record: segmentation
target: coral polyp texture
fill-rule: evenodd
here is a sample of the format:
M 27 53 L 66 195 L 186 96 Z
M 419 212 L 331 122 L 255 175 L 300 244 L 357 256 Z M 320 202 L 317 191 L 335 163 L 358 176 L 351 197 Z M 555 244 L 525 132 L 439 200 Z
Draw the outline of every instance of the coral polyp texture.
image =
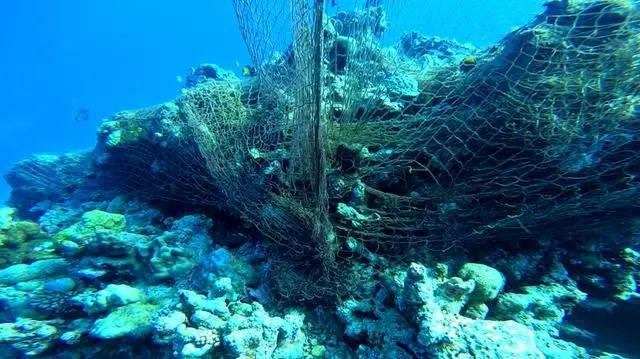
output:
M 640 356 L 638 341 L 624 335 L 637 332 L 635 319 L 640 319 L 640 218 L 637 213 L 640 202 L 640 9 L 634 0 L 550 1 L 544 12 L 486 49 L 408 30 L 395 45 L 382 40 L 395 8 L 372 5 L 333 15 L 323 2 L 283 1 L 234 0 L 240 27 L 254 64 L 243 79 L 215 64 L 200 65 L 189 75 L 179 98 L 153 107 L 117 113 L 99 126 L 94 150 L 60 155 L 35 155 L 16 164 L 6 177 L 13 190 L 7 208 L 0 209 L 0 343 L 3 357 L 90 358 L 544 358 L 612 358 Z

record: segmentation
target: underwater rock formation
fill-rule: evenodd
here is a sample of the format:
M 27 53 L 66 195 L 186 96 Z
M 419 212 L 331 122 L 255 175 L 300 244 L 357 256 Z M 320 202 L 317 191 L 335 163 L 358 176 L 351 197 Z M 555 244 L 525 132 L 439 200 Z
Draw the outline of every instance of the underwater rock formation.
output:
M 149 304 L 138 304 L 136 303 L 123 306 L 116 309 L 109 313 L 106 317 L 96 320 L 90 331 L 90 336 L 99 339 L 132 338 L 143 338 L 148 336 L 151 332 L 151 327 L 150 322 L 152 315 L 156 310 L 157 306 Z
M 417 32 L 411 32 L 402 36 L 400 40 L 400 48 L 403 54 L 410 58 L 420 61 L 423 68 L 437 68 L 446 65 L 457 65 L 463 61 L 466 57 L 479 55 L 479 50 L 468 44 L 461 44 L 453 40 L 444 39 L 436 37 L 428 37 Z
M 462 356 L 485 358 L 507 357 L 530 358 L 543 358 L 542 354 L 536 346 L 534 331 L 513 321 L 494 321 L 467 318 L 459 313 L 468 302 L 477 285 L 473 279 L 467 282 L 458 277 L 436 279 L 429 274 L 429 270 L 421 264 L 412 263 L 408 270 L 390 274 L 390 284 L 380 289 L 369 298 L 358 301 L 347 301 L 338 308 L 339 317 L 347 326 L 345 334 L 350 338 L 365 337 L 367 345 L 359 347 L 358 352 L 385 357 L 409 358 L 420 357 L 452 358 Z M 497 283 L 490 284 L 500 286 L 503 282 L 499 276 Z M 389 302 L 395 302 L 394 306 L 389 306 Z
M 16 164 L 5 177 L 12 189 L 12 198 L 9 202 L 23 213 L 28 213 L 29 211 L 40 212 L 37 205 L 44 201 L 62 201 L 88 181 L 93 174 L 91 163 L 93 159 L 92 154 L 88 152 L 75 152 L 62 155 L 48 154 L 35 155 Z
M 467 263 L 459 270 L 458 275 L 461 278 L 467 280 L 473 280 L 475 283 L 475 287 L 470 295 L 470 301 L 477 303 L 485 303 L 495 299 L 502 290 L 505 284 L 505 280 L 503 274 L 493 268 L 482 264 L 472 263 Z
M 43 260 L 53 257 L 53 249 L 47 239 L 47 237 L 39 225 L 31 221 L 27 221 L 13 220 L 16 212 L 15 208 L 4 208 L 0 225 L 0 263 L 4 266 L 9 264 L 29 262 L 42 259 Z
M 394 47 L 385 47 L 380 39 L 388 26 L 384 9 L 376 6 L 337 15 L 322 22 L 321 101 L 325 177 L 308 179 L 314 163 L 309 163 L 304 111 L 298 105 L 308 79 L 300 68 L 307 58 L 297 43 L 256 63 L 255 75 L 243 80 L 213 63 L 194 68 L 179 98 L 153 107 L 117 113 L 98 127 L 96 148 L 90 152 L 34 156 L 17 164 L 6 177 L 13 190 L 9 208 L 0 209 L 0 348 L 8 357 L 307 358 L 555 358 L 615 357 L 605 351 L 633 352 L 632 344 L 619 341 L 603 349 L 583 312 L 620 316 L 622 305 L 639 311 L 640 227 L 637 217 L 639 194 L 638 100 L 634 91 L 638 77 L 638 11 L 636 3 L 620 0 L 576 0 L 561 8 L 548 3 L 546 12 L 487 50 L 410 32 Z
M 0 324 L 0 342 L 8 344 L 18 351 L 23 353 L 28 356 L 36 356 L 44 352 L 54 341 L 58 332 L 57 328 L 44 322 L 23 318 L 19 318 L 13 323 L 6 323 Z
M 154 341 L 159 344 L 171 344 L 180 358 L 203 357 L 221 345 L 221 339 L 223 337 L 224 345 L 234 357 L 269 358 L 304 358 L 304 346 L 306 338 L 302 330 L 304 316 L 298 313 L 287 314 L 283 318 L 270 316 L 258 302 L 244 303 L 221 297 L 210 299 L 190 291 L 182 291 L 180 295 L 180 301 L 162 310 L 153 318 Z

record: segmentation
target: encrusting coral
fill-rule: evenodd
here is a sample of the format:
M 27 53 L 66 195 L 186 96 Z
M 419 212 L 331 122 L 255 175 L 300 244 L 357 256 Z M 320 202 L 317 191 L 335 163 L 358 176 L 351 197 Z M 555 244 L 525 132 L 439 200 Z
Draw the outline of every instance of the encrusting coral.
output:
M 629 208 L 638 205 L 638 97 L 631 91 L 638 77 L 638 9 L 632 2 L 620 0 L 576 0 L 561 8 L 548 3 L 546 12 L 486 50 L 412 32 L 403 35 L 397 47 L 385 47 L 380 38 L 388 26 L 384 10 L 376 5 L 319 21 L 321 58 L 307 57 L 307 36 L 300 36 L 288 50 L 266 55 L 245 80 L 214 64 L 194 68 L 179 99 L 150 108 L 121 112 L 100 124 L 96 149 L 64 155 L 36 155 L 17 164 L 6 177 L 13 190 L 9 208 L 0 209 L 0 349 L 5 357 L 310 358 L 614 358 L 600 347 L 589 314 L 621 315 L 620 307 L 639 306 L 640 226 Z M 301 88 L 314 72 L 321 87 L 312 101 Z M 297 71 L 300 62 L 318 60 L 315 71 Z M 632 351 L 632 344 L 615 342 L 605 350 Z M 317 137 L 310 136 L 310 119 L 319 122 Z M 251 14 L 250 8 L 238 8 L 240 16 Z M 235 6 L 256 5 L 248 0 Z

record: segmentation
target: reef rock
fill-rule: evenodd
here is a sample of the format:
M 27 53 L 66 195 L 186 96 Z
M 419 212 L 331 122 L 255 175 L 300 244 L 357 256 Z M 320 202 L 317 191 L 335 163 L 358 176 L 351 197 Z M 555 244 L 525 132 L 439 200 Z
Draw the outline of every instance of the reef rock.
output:
M 30 264 L 17 264 L 4 269 L 0 270 L 0 285 L 12 285 L 21 282 L 26 282 L 34 279 L 43 278 L 66 270 L 69 264 L 66 260 L 59 258 L 54 259 L 50 259 L 38 261 Z
M 1 208 L 0 209 L 0 231 L 2 231 L 6 230 L 10 228 L 10 224 L 13 220 L 13 217 L 17 209 L 8 207 L 3 207 Z
M 42 154 L 34 155 L 30 158 L 19 162 L 4 177 L 12 189 L 10 203 L 22 213 L 27 213 L 41 201 L 62 201 L 86 182 L 88 177 L 93 173 L 91 165 L 93 158 L 92 152 L 76 152 L 62 155 L 52 154 Z
M 63 277 L 48 281 L 48 282 L 44 283 L 44 289 L 49 292 L 60 293 L 66 293 L 70 292 L 74 289 L 76 285 L 75 281 L 71 278 L 67 277 Z
M 322 71 L 303 72 L 305 46 L 293 45 L 267 57 L 242 79 L 214 64 L 193 68 L 178 99 L 144 109 L 119 112 L 99 125 L 95 150 L 61 155 L 36 155 L 17 164 L 6 176 L 13 190 L 9 208 L 0 209 L 0 347 L 7 356 L 75 357 L 289 358 L 561 358 L 614 357 L 598 351 L 600 337 L 585 330 L 568 315 L 578 305 L 614 318 L 622 306 L 637 307 L 640 260 L 636 206 L 639 198 L 638 133 L 640 98 L 637 94 L 640 13 L 635 2 L 627 0 L 549 1 L 545 12 L 485 50 L 409 31 L 395 47 L 381 41 L 388 24 L 382 6 L 368 6 L 350 13 L 338 11 L 324 22 Z M 310 106 L 298 106 L 310 74 L 320 74 L 323 141 L 320 159 L 326 159 L 327 196 L 309 195 L 319 182 L 307 176 L 305 122 Z M 319 208 L 330 223 L 317 222 Z M 582 348 L 582 340 L 590 340 L 594 350 Z M 587 296 L 600 305 L 588 307 Z M 330 243 L 316 240 L 326 233 Z
M 218 332 L 205 328 L 196 328 L 188 327 L 185 325 L 180 325 L 177 329 L 174 344 L 174 349 L 179 358 L 197 358 L 202 357 L 209 353 L 215 347 L 220 346 L 220 340 Z
M 111 310 L 112 308 L 139 302 L 144 298 L 142 292 L 136 288 L 125 285 L 109 284 L 105 289 L 92 293 L 84 293 L 74 297 L 74 301 L 81 305 L 88 314 L 93 314 Z
M 475 288 L 471 294 L 471 299 L 473 302 L 482 303 L 489 302 L 497 297 L 504 287 L 505 283 L 505 279 L 504 275 L 494 268 L 482 264 L 474 263 L 466 263 L 457 274 L 462 278 L 468 280 L 474 280 L 475 284 Z
M 158 312 L 152 319 L 153 337 L 156 343 L 164 345 L 171 344 L 180 358 L 200 357 L 213 352 L 218 353 L 221 342 L 232 357 L 271 358 L 302 358 L 304 354 L 304 346 L 307 338 L 302 330 L 304 315 L 295 312 L 287 314 L 283 318 L 270 316 L 259 303 L 254 302 L 250 304 L 234 301 L 224 297 L 210 299 L 192 291 L 180 291 L 180 301 Z
M 307 338 L 302 331 L 304 316 L 297 313 L 286 314 L 284 318 L 269 316 L 257 302 L 250 305 L 239 303 L 231 308 L 232 315 L 229 321 L 229 333 L 224 335 L 224 343 L 236 357 L 275 358 L 283 359 L 304 357 L 304 345 Z
M 90 331 L 91 336 L 98 339 L 108 339 L 125 338 L 134 339 L 143 338 L 151 335 L 152 331 L 151 321 L 153 313 L 159 308 L 151 304 L 135 303 L 119 307 L 105 317 L 97 320 L 93 325 Z
M 460 63 L 464 57 L 469 56 L 477 55 L 479 51 L 471 45 L 463 44 L 453 40 L 444 39 L 437 37 L 428 37 L 415 31 L 404 34 L 400 41 L 400 47 L 402 54 L 419 61 L 427 68 L 436 68 L 444 65 Z
M 2 225 L 5 229 L 0 229 L 0 268 L 6 267 L 10 264 L 23 263 L 29 263 L 39 260 L 50 259 L 58 256 L 54 253 L 55 245 L 37 223 L 30 221 L 18 220 L 14 220 L 13 216 L 14 210 L 10 208 L 5 214 Z
M 0 344 L 7 344 L 18 353 L 28 357 L 36 357 L 48 349 L 58 337 L 58 329 L 49 323 L 25 318 L 19 318 L 13 323 L 4 323 L 0 324 Z
M 194 279 L 197 285 L 203 289 L 208 290 L 212 290 L 219 293 L 245 293 L 247 285 L 255 284 L 257 280 L 257 274 L 253 267 L 247 263 L 241 260 L 228 250 L 224 248 L 218 248 L 210 253 L 204 260 Z M 233 288 L 229 289 L 224 283 L 230 284 Z
M 460 326 L 450 339 L 451 346 L 443 346 L 442 351 L 435 355 L 440 358 L 450 358 L 459 357 L 460 353 L 465 353 L 470 358 L 532 358 L 541 359 L 545 358 L 542 352 L 537 348 L 535 334 L 525 326 L 513 321 L 470 320 L 462 318 L 457 318 L 462 320 L 455 324 Z
M 192 70 L 192 73 L 187 76 L 185 86 L 188 87 L 193 87 L 208 81 L 239 81 L 236 75 L 231 71 L 229 71 L 215 64 L 204 64 L 198 66 Z
M 377 292 L 372 298 L 361 301 L 347 301 L 338 307 L 338 316 L 346 325 L 345 335 L 356 340 L 364 340 L 367 345 L 361 346 L 362 353 L 380 353 L 375 355 L 407 358 L 416 357 L 450 358 L 459 357 L 492 358 L 512 357 L 517 358 L 544 358 L 543 353 L 536 347 L 535 332 L 525 326 L 514 321 L 499 321 L 475 319 L 464 317 L 459 312 L 467 303 L 476 287 L 474 281 L 466 281 L 456 277 L 436 279 L 425 266 L 413 262 L 407 271 L 396 272 L 387 286 L 395 295 L 385 294 L 385 288 Z M 389 307 L 390 299 L 395 298 L 394 306 Z M 416 332 L 413 327 L 419 328 Z
M 58 242 L 71 241 L 83 247 L 95 239 L 98 233 L 117 233 L 125 230 L 126 226 L 126 219 L 123 215 L 110 213 L 98 210 L 93 210 L 83 214 L 81 221 L 59 232 L 55 237 Z

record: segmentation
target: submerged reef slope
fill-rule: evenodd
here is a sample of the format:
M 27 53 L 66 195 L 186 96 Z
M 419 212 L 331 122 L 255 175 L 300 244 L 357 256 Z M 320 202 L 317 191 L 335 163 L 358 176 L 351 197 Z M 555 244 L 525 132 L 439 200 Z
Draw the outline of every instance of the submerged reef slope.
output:
M 256 66 L 245 80 L 214 64 L 199 65 L 188 77 L 181 97 L 157 106 L 117 113 L 99 126 L 95 150 L 61 155 L 35 155 L 19 163 L 5 176 L 13 189 L 8 208 L 0 209 L 0 348 L 6 357 L 253 358 L 604 358 L 640 356 L 635 327 L 640 317 L 640 217 L 640 164 L 639 119 L 640 10 L 633 0 L 584 0 L 549 2 L 545 12 L 486 50 L 408 31 L 395 46 L 382 45 L 389 15 L 379 5 L 328 16 L 319 0 L 314 8 L 303 2 L 274 1 L 268 10 L 256 0 L 235 1 L 242 32 Z M 285 48 L 260 46 L 292 42 Z

